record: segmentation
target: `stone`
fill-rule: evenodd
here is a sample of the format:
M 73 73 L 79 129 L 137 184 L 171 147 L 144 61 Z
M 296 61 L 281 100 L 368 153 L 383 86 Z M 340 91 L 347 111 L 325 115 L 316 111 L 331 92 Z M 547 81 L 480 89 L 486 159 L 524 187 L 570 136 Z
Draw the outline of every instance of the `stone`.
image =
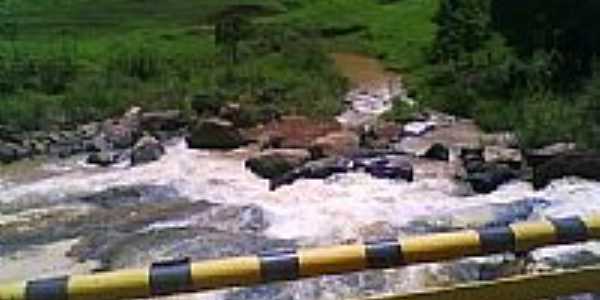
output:
M 485 148 L 483 156 L 486 162 L 495 163 L 500 163 L 509 165 L 512 169 L 521 169 L 523 161 L 523 157 L 522 153 L 519 149 L 515 149 L 507 148 L 499 146 L 489 146 Z
M 308 150 L 300 149 L 271 149 L 262 152 L 246 161 L 245 166 L 255 174 L 263 178 L 272 179 L 283 176 L 290 171 L 301 166 L 309 160 L 311 156 L 310 152 Z
M 493 192 L 500 186 L 512 180 L 517 179 L 519 174 L 508 166 L 507 165 L 490 163 L 481 163 L 467 168 L 467 173 L 465 181 L 468 182 L 476 193 L 481 193 L 485 194 Z
M 159 160 L 165 153 L 165 149 L 161 143 L 155 138 L 151 136 L 144 136 L 139 140 L 133 148 L 131 152 L 131 163 L 133 166 L 141 164 Z
M 118 155 L 112 152 L 106 151 L 102 151 L 104 152 L 99 152 L 90 154 L 87 159 L 86 161 L 88 164 L 97 165 L 103 167 L 107 167 L 114 164 L 118 161 Z
M 318 138 L 312 143 L 310 148 L 314 157 L 349 156 L 359 151 L 360 146 L 360 138 L 356 133 L 349 131 L 340 131 L 328 134 L 325 136 Z
M 525 151 L 526 160 L 529 166 L 535 168 L 561 155 L 570 153 L 576 151 L 576 144 L 572 143 L 555 143 L 557 144 L 550 145 L 543 148 Z
M 184 117 L 184 114 L 179 110 L 166 110 L 168 111 L 148 112 L 142 113 L 141 118 L 141 124 L 142 130 L 153 132 L 160 131 L 173 131 L 177 130 L 186 126 L 187 122 Z
M 396 179 L 394 180 L 402 179 L 411 182 L 414 180 L 414 171 L 412 166 L 408 160 L 402 159 L 390 159 L 385 158 L 374 161 L 365 167 L 365 171 L 375 178 L 384 179 Z
M 246 144 L 246 140 L 238 129 L 234 127 L 231 122 L 219 119 L 206 119 L 198 122 L 192 129 L 186 140 L 187 140 L 188 146 L 193 149 L 216 149 L 229 150 L 238 148 Z
M 533 184 L 535 189 L 540 189 L 546 187 L 553 180 L 560 179 L 566 177 L 577 177 L 590 180 L 600 180 L 600 156 L 598 153 L 586 152 L 572 152 L 574 153 L 565 154 L 558 156 L 534 168 Z
M 31 156 L 31 151 L 23 147 L 13 143 L 0 142 L 0 162 L 6 164 L 14 162 L 25 158 Z
M 432 130 L 437 126 L 436 122 L 430 121 L 426 121 L 422 122 L 418 121 L 419 122 L 411 122 L 407 124 L 404 125 L 403 130 L 404 134 L 410 136 L 419 137 L 424 135 Z
M 302 166 L 291 171 L 280 177 L 272 179 L 270 183 L 270 190 L 274 190 L 284 185 L 291 185 L 297 180 L 304 178 L 307 179 L 325 179 L 335 174 L 348 172 L 351 169 L 352 161 L 347 159 L 336 157 L 331 157 L 309 162 Z
M 341 124 L 337 121 L 325 120 L 315 120 L 300 116 L 285 116 L 279 120 L 271 122 L 261 127 L 259 136 L 264 140 L 270 140 L 274 138 L 278 140 L 279 147 L 284 148 L 298 148 L 309 149 L 314 141 L 318 138 L 325 136 L 333 132 L 338 132 L 342 130 Z
M 450 157 L 450 152 L 448 148 L 444 145 L 440 143 L 435 143 L 429 148 L 423 156 L 425 158 L 433 160 L 445 161 L 449 161 Z
M 500 132 L 498 133 L 482 134 L 480 138 L 481 140 L 481 144 L 487 146 L 496 146 L 508 148 L 519 148 L 519 139 L 514 133 L 510 132 Z

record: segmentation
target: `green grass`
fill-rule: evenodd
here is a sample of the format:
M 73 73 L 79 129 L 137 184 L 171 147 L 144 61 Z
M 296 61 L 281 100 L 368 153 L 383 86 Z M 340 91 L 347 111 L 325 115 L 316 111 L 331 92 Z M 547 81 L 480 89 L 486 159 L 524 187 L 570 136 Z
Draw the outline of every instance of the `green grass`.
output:
M 149 109 L 175 108 L 188 109 L 193 95 L 207 93 L 217 95 L 221 101 L 243 102 L 253 106 L 273 105 L 283 112 L 303 114 L 318 117 L 330 117 L 342 109 L 341 98 L 346 86 L 326 53 L 332 51 L 356 51 L 382 58 L 390 68 L 415 74 L 426 64 L 421 50 L 429 45 L 433 37 L 434 28 L 430 21 L 436 6 L 436 0 L 405 0 L 384 4 L 370 0 L 156 0 L 55 0 L 42 1 L 30 0 L 11 1 L 5 0 L 2 24 L 11 24 L 0 36 L 0 123 L 32 129 L 60 126 L 102 118 L 121 112 L 131 105 L 141 105 Z M 242 58 L 237 65 L 229 67 L 214 44 L 212 20 L 232 3 L 260 8 L 251 12 L 258 29 L 255 34 L 240 44 Z M 283 91 L 274 97 L 272 91 Z

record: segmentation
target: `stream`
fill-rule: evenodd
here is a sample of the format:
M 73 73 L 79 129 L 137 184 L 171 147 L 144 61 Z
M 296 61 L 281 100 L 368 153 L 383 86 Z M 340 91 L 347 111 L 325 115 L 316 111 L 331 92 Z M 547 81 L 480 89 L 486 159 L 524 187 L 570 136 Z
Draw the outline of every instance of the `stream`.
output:
M 85 157 L 73 157 L 69 159 L 18 163 L 0 172 L 0 282 L 37 279 L 70 274 L 86 274 L 94 271 L 144 266 L 156 261 L 188 257 L 197 260 L 256 253 L 267 250 L 351 243 L 467 228 L 477 228 L 525 220 L 583 215 L 600 210 L 600 183 L 571 178 L 556 181 L 544 190 L 534 191 L 528 182 L 513 181 L 486 195 L 463 196 L 461 184 L 446 176 L 430 176 L 425 172 L 413 182 L 376 179 L 362 172 L 336 175 L 326 180 L 301 180 L 270 193 L 268 181 L 260 179 L 244 168 L 244 161 L 253 151 L 245 148 L 226 153 L 188 149 L 182 138 L 169 142 L 166 155 L 158 161 L 139 166 L 119 165 L 108 168 L 91 167 L 85 163 Z M 343 299 L 390 293 L 403 293 L 480 279 L 489 279 L 550 269 L 568 268 L 600 262 L 600 244 L 592 242 L 580 245 L 555 247 L 534 251 L 525 258 L 512 255 L 497 255 L 485 258 L 471 258 L 445 263 L 421 265 L 392 270 L 372 271 L 340 276 L 331 276 L 293 282 L 172 297 L 168 299 Z M 339 118 L 349 126 L 357 126 L 376 118 L 391 105 L 392 98 L 402 93 L 399 79 L 374 70 L 377 76 L 366 74 L 350 80 L 357 83 L 348 96 L 351 108 Z M 374 63 L 346 56 L 336 57 L 350 65 Z M 575 299 L 593 299 L 586 295 Z

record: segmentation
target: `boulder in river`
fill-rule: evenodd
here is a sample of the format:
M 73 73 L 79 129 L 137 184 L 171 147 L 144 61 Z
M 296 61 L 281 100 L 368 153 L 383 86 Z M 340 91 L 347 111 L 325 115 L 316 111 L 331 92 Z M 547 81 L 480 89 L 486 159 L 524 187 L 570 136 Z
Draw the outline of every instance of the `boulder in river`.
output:
M 311 150 L 315 157 L 347 156 L 357 153 L 360 147 L 360 139 L 358 135 L 351 131 L 340 131 L 330 133 L 322 137 L 317 138 L 311 145 Z
M 444 145 L 440 143 L 435 143 L 427 150 L 423 157 L 428 159 L 444 161 L 449 161 L 450 157 L 450 150 Z
M 103 167 L 107 167 L 111 165 L 116 163 L 118 160 L 118 156 L 116 153 L 109 151 L 103 151 L 99 152 L 96 152 L 89 155 L 86 161 L 89 164 L 97 165 Z
M 500 186 L 514 179 L 518 178 L 519 173 L 508 166 L 503 164 L 470 162 L 467 166 L 467 174 L 465 178 L 466 182 L 470 183 L 474 191 L 478 193 L 490 193 L 496 190 Z
M 182 112 L 179 110 L 169 110 L 165 111 L 151 112 L 146 112 L 141 114 L 141 125 L 142 129 L 152 132 L 161 131 L 172 131 L 177 130 L 187 125 L 187 123 Z
M 200 121 L 194 126 L 186 139 L 189 147 L 195 149 L 234 149 L 244 145 L 246 142 L 240 131 L 230 122 L 219 119 L 207 119 Z
M 573 153 L 565 154 L 558 156 L 539 166 L 534 169 L 533 185 L 537 189 L 544 188 L 553 180 L 565 177 L 578 177 L 590 180 L 600 180 L 600 156 L 598 153 L 584 152 L 575 152 Z
M 311 156 L 310 152 L 308 150 L 300 149 L 269 149 L 247 160 L 245 164 L 253 173 L 263 178 L 272 179 L 280 177 L 292 170 L 301 166 L 309 160 Z
M 525 151 L 525 155 L 528 165 L 535 168 L 561 155 L 562 155 L 574 152 L 576 149 L 576 144 L 572 143 L 555 143 L 557 144 L 550 145 L 543 148 L 538 149 L 534 149 Z
M 335 121 L 325 121 L 310 119 L 306 117 L 296 116 L 285 116 L 280 120 L 271 122 L 260 129 L 261 140 L 277 140 L 278 147 L 285 148 L 298 148 L 309 149 L 314 140 L 327 135 L 330 133 L 340 131 L 342 128 L 340 123 Z
M 27 149 L 16 144 L 10 143 L 0 142 L 0 163 L 10 163 L 24 158 L 30 156 L 31 152 Z
M 270 183 L 270 189 L 274 190 L 284 185 L 288 185 L 292 184 L 297 180 L 305 178 L 306 179 L 325 179 L 335 174 L 348 172 L 352 165 L 352 161 L 345 158 L 333 157 L 309 162 L 302 166 L 291 171 L 280 177 L 272 179 Z
M 519 169 L 521 167 L 523 160 L 523 156 L 520 150 L 518 149 L 507 148 L 498 146 L 489 146 L 485 147 L 484 154 L 484 161 L 492 163 L 499 163 L 506 164 L 510 166 L 515 169 Z
M 411 136 L 413 136 L 417 137 L 422 136 L 435 128 L 437 124 L 435 122 L 431 121 L 419 121 L 415 122 L 411 122 L 405 125 L 404 126 L 403 131 L 406 135 Z
M 414 180 L 414 172 L 413 167 L 408 160 L 396 158 L 394 159 L 383 158 L 375 161 L 365 167 L 365 171 L 371 175 L 376 178 L 383 179 L 402 179 L 411 182 Z
M 165 149 L 163 145 L 155 138 L 151 136 L 144 136 L 139 140 L 133 148 L 131 154 L 131 164 L 135 166 L 141 164 L 158 160 L 165 154 Z

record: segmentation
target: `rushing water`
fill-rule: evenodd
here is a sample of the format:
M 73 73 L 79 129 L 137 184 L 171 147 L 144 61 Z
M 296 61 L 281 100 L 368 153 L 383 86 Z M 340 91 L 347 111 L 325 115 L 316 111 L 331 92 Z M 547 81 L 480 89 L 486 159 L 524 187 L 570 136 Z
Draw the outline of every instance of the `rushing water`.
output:
M 526 182 L 511 182 L 490 195 L 462 196 L 462 185 L 447 177 L 421 176 L 414 182 L 375 179 L 363 173 L 344 174 L 325 180 L 302 180 L 273 192 L 269 192 L 268 183 L 244 169 L 244 159 L 252 153 L 247 148 L 228 153 L 189 150 L 183 140 L 175 140 L 167 149 L 167 154 L 159 161 L 136 167 L 124 165 L 103 169 L 86 165 L 81 157 L 32 165 L 26 164 L 21 172 L 0 173 L 0 281 L 30 279 L 116 268 L 142 266 L 156 260 L 188 256 L 194 259 L 201 259 L 254 253 L 275 248 L 326 245 L 388 238 L 412 234 L 502 224 L 520 220 L 581 215 L 600 210 L 600 183 L 574 179 L 558 180 L 543 191 L 534 191 Z M 595 242 L 582 245 L 552 248 L 535 251 L 525 260 L 509 255 L 467 259 L 441 264 L 430 264 L 386 271 L 378 271 L 276 284 L 260 287 L 174 297 L 180 299 L 339 299 L 393 292 L 405 292 L 470 280 L 486 279 L 549 268 L 571 267 L 600 261 L 600 248 Z

